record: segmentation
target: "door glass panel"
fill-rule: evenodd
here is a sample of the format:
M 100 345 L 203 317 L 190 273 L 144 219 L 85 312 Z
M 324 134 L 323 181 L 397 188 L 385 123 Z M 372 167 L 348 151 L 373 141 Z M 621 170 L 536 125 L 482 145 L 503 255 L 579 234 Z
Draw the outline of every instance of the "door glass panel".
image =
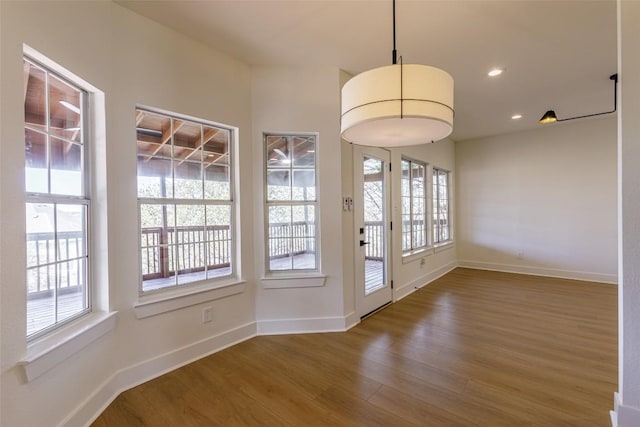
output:
M 363 169 L 364 173 L 363 188 L 364 226 L 365 232 L 364 241 L 368 243 L 365 248 L 364 274 L 365 278 L 365 296 L 384 287 L 386 282 L 386 275 L 384 259 L 385 253 L 384 241 L 385 226 L 384 228 L 385 217 L 384 172 L 385 162 L 379 159 L 365 156 L 363 160 Z

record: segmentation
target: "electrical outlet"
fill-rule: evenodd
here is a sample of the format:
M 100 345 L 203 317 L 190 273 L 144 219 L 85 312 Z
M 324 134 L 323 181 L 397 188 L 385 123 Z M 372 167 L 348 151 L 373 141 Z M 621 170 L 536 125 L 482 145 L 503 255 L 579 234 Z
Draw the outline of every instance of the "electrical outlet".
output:
M 518 252 L 517 255 L 517 259 L 523 259 L 524 257 L 524 252 Z
M 202 311 L 202 323 L 207 323 L 212 321 L 212 307 L 204 307 Z

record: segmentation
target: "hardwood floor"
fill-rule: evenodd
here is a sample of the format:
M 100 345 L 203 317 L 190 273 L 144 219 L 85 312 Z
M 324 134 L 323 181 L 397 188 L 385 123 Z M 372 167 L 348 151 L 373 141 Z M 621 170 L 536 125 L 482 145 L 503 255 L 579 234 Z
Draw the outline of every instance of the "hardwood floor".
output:
M 613 285 L 463 269 L 457 269 L 343 333 L 271 336 L 257 337 L 203 359 L 121 394 L 92 425 L 96 427 L 110 426 L 500 426 L 572 427 L 610 426 L 609 415 L 617 385 L 617 287 Z

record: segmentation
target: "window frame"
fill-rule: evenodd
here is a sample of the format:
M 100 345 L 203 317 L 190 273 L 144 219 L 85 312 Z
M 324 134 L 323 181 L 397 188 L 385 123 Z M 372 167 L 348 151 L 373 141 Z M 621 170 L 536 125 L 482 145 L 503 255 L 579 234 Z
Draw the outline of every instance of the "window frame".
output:
M 409 256 L 413 254 L 422 252 L 430 247 L 429 239 L 430 235 L 428 201 L 428 163 L 410 158 L 403 155 L 400 160 L 400 188 L 401 210 L 401 247 L 403 257 Z M 412 168 L 414 164 L 423 167 L 423 183 L 424 187 L 423 194 L 423 209 L 422 213 L 424 217 L 424 234 L 423 238 L 424 244 L 420 246 L 414 246 L 414 224 L 413 226 L 414 211 L 413 207 L 414 199 Z M 404 243 L 404 218 L 405 214 L 404 209 L 404 200 L 406 197 L 403 192 L 403 162 L 409 162 L 409 203 L 410 207 L 409 212 L 409 219 L 410 223 L 409 227 L 410 247 L 405 250 Z
M 432 212 L 431 216 L 432 222 L 432 242 L 434 246 L 440 246 L 449 244 L 453 242 L 453 237 L 451 221 L 451 171 L 437 167 L 432 167 L 432 171 L 431 175 L 432 179 Z M 448 235 L 447 239 L 441 239 L 441 230 L 439 222 L 435 219 L 440 217 L 439 190 L 440 188 L 439 179 L 435 176 L 441 173 L 446 174 L 446 203 L 447 207 L 446 218 L 446 228 L 448 231 Z
M 236 185 L 237 163 L 235 158 L 238 129 L 232 126 L 196 117 L 144 105 L 137 104 L 135 108 L 136 114 L 141 111 L 170 118 L 173 127 L 174 120 L 185 121 L 191 124 L 199 124 L 202 133 L 204 127 L 211 127 L 220 129 L 228 132 L 228 172 L 229 200 L 222 199 L 206 198 L 204 193 L 205 171 L 201 170 L 201 180 L 203 184 L 203 198 L 177 198 L 173 193 L 171 197 L 139 197 L 138 192 L 137 171 L 136 173 L 136 186 L 138 225 L 138 296 L 145 302 L 137 305 L 154 304 L 166 297 L 173 299 L 195 292 L 201 292 L 224 286 L 237 284 L 240 273 L 239 258 L 237 251 L 239 236 L 238 232 L 239 226 L 237 215 L 238 209 L 237 203 L 238 198 Z M 209 270 L 206 264 L 203 271 L 206 276 L 200 279 L 184 283 L 179 282 L 180 275 L 189 273 L 176 273 L 168 278 L 174 278 L 174 284 L 144 291 L 144 286 L 142 263 L 142 205 L 173 206 L 176 212 L 178 207 L 191 205 L 196 206 L 201 206 L 205 209 L 210 206 L 229 206 L 229 272 L 218 276 L 206 277 Z M 176 177 L 173 162 L 177 160 L 172 149 L 171 158 L 171 179 L 174 184 Z M 207 248 L 208 241 L 196 242 Z M 172 130 L 171 138 L 172 142 L 177 131 Z M 203 167 L 205 163 L 202 158 L 199 162 Z M 206 249 L 205 261 L 209 256 Z M 136 158 L 141 154 L 136 150 Z
M 41 55 L 25 46 L 22 56 L 23 64 L 27 62 L 45 72 L 45 117 L 44 131 L 36 129 L 36 127 L 28 125 L 24 115 L 23 128 L 46 136 L 47 192 L 28 191 L 26 181 L 27 158 L 24 163 L 25 173 L 25 200 L 24 205 L 26 211 L 28 204 L 52 204 L 54 211 L 54 218 L 57 218 L 57 207 L 61 205 L 82 206 L 84 210 L 84 227 L 83 233 L 85 255 L 68 260 L 58 260 L 58 223 L 54 223 L 54 261 L 32 266 L 25 262 L 25 274 L 31 270 L 54 265 L 56 280 L 54 292 L 54 323 L 28 334 L 28 327 L 25 331 L 26 342 L 30 345 L 80 318 L 87 318 L 94 310 L 93 302 L 96 284 L 93 275 L 93 250 L 94 242 L 93 235 L 92 178 L 93 170 L 91 160 L 95 136 L 91 124 L 90 118 L 94 113 L 94 107 L 90 100 L 92 89 L 83 81 L 65 68 L 43 56 L 43 61 L 35 57 Z M 51 133 L 50 75 L 79 92 L 80 130 L 81 134 L 79 143 Z M 51 137 L 79 145 L 83 148 L 80 163 L 80 195 L 66 195 L 52 192 L 51 174 L 52 164 L 49 146 Z M 56 321 L 58 302 L 58 266 L 72 261 L 85 259 L 84 275 L 84 308 L 60 321 Z M 27 245 L 29 233 L 25 227 L 25 245 Z M 28 294 L 28 280 L 25 276 L 26 291 Z M 28 304 L 27 302 L 26 319 L 28 319 Z
M 319 189 L 319 134 L 316 132 L 263 132 L 263 170 L 264 242 L 264 266 L 265 278 L 272 278 L 298 276 L 316 276 L 321 272 L 320 264 L 321 260 L 320 253 L 321 249 L 320 242 L 320 231 L 319 220 L 320 216 Z M 267 175 L 270 169 L 268 165 L 268 147 L 267 140 L 269 137 L 306 138 L 312 137 L 314 140 L 314 148 L 315 152 L 313 168 L 298 168 L 305 170 L 313 170 L 314 174 L 315 196 L 315 200 L 293 200 L 292 196 L 287 200 L 269 200 Z M 270 265 L 269 212 L 269 206 L 306 206 L 310 205 L 314 207 L 314 233 L 313 237 L 315 250 L 315 268 L 286 269 L 272 270 Z M 297 168 L 291 163 L 287 169 L 291 175 L 290 179 L 293 179 L 292 173 Z M 310 286 L 318 286 L 318 283 L 314 282 Z M 275 285 L 274 287 L 289 287 L 287 286 Z M 271 169 L 286 169 L 280 167 Z M 320 286 L 325 282 L 322 279 Z

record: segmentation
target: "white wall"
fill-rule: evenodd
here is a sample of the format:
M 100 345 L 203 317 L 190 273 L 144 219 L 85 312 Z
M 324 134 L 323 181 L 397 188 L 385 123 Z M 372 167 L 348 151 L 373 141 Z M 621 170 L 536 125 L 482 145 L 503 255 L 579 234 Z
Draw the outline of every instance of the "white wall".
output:
M 239 174 L 242 206 L 240 226 L 243 235 L 253 235 L 251 204 L 253 199 L 251 157 L 251 84 L 249 67 L 107 1 L 85 2 L 21 2 L 1 1 L 1 60 L 2 120 L 0 152 L 1 212 L 0 232 L 1 284 L 2 399 L 0 425 L 13 427 L 57 425 L 79 408 L 87 412 L 70 419 L 70 425 L 81 425 L 93 414 L 90 406 L 104 404 L 120 388 L 158 374 L 164 370 L 215 349 L 217 335 L 248 325 L 246 337 L 255 332 L 253 281 L 249 280 L 244 293 L 208 303 L 213 307 L 214 321 L 206 324 L 200 322 L 202 304 L 139 320 L 134 315 L 132 307 L 138 300 L 137 289 L 138 271 L 136 181 L 136 156 L 134 108 L 139 103 L 240 127 L 239 155 L 244 161 Z M 106 186 L 96 198 L 106 198 L 109 209 L 97 207 L 109 228 L 99 237 L 107 242 L 109 266 L 100 279 L 109 286 L 107 309 L 119 311 L 115 329 L 31 382 L 26 382 L 17 363 L 26 353 L 23 168 L 24 163 L 22 46 L 24 42 L 103 91 L 106 98 L 106 176 L 99 177 Z M 241 246 L 245 278 L 254 278 L 251 244 Z M 90 409 L 80 408 L 88 397 Z
M 393 167 L 391 176 L 392 186 L 392 215 L 394 226 L 392 244 L 393 248 L 392 269 L 394 284 L 394 299 L 396 300 L 405 296 L 452 269 L 456 266 L 456 251 L 457 229 L 455 217 L 451 218 L 454 243 L 435 249 L 431 248 L 418 255 L 403 258 L 401 232 L 402 216 L 400 163 L 403 156 L 414 160 L 421 161 L 428 165 L 428 174 L 433 166 L 450 172 L 450 211 L 456 213 L 455 199 L 456 191 L 455 175 L 456 171 L 454 142 L 448 138 L 435 143 L 416 146 L 396 148 L 392 150 L 391 160 Z M 432 184 L 432 177 L 428 176 L 428 184 Z M 427 190 L 427 194 L 432 195 L 430 186 Z M 427 211 L 431 212 L 430 204 Z
M 616 283 L 617 258 L 616 253 L 617 238 L 616 179 L 616 118 L 609 117 L 551 125 L 534 130 L 456 143 L 457 191 L 457 243 L 459 264 L 465 266 Z
M 640 42 L 640 33 L 638 27 L 640 20 L 640 2 L 623 0 L 618 2 L 618 36 L 621 107 L 619 117 L 619 156 L 618 160 L 619 224 L 619 275 L 620 279 L 619 306 L 619 395 L 616 401 L 616 412 L 613 417 L 619 427 L 634 427 L 640 425 L 640 214 Z
M 324 67 L 302 68 L 280 67 L 253 67 L 252 72 L 253 152 L 255 202 L 254 209 L 255 234 L 254 239 L 255 267 L 258 277 L 264 277 L 264 249 L 263 162 L 263 132 L 318 132 L 318 145 L 316 151 L 319 184 L 318 191 L 320 227 L 321 262 L 320 273 L 326 277 L 324 286 L 298 287 L 305 277 L 296 274 L 282 282 L 284 288 L 266 289 L 260 284 L 257 289 L 256 312 L 259 333 L 270 333 L 304 331 L 345 330 L 345 315 L 343 304 L 342 242 L 339 237 L 342 226 L 341 196 L 342 178 L 340 173 L 341 145 L 339 129 L 340 87 L 340 71 L 336 68 Z

